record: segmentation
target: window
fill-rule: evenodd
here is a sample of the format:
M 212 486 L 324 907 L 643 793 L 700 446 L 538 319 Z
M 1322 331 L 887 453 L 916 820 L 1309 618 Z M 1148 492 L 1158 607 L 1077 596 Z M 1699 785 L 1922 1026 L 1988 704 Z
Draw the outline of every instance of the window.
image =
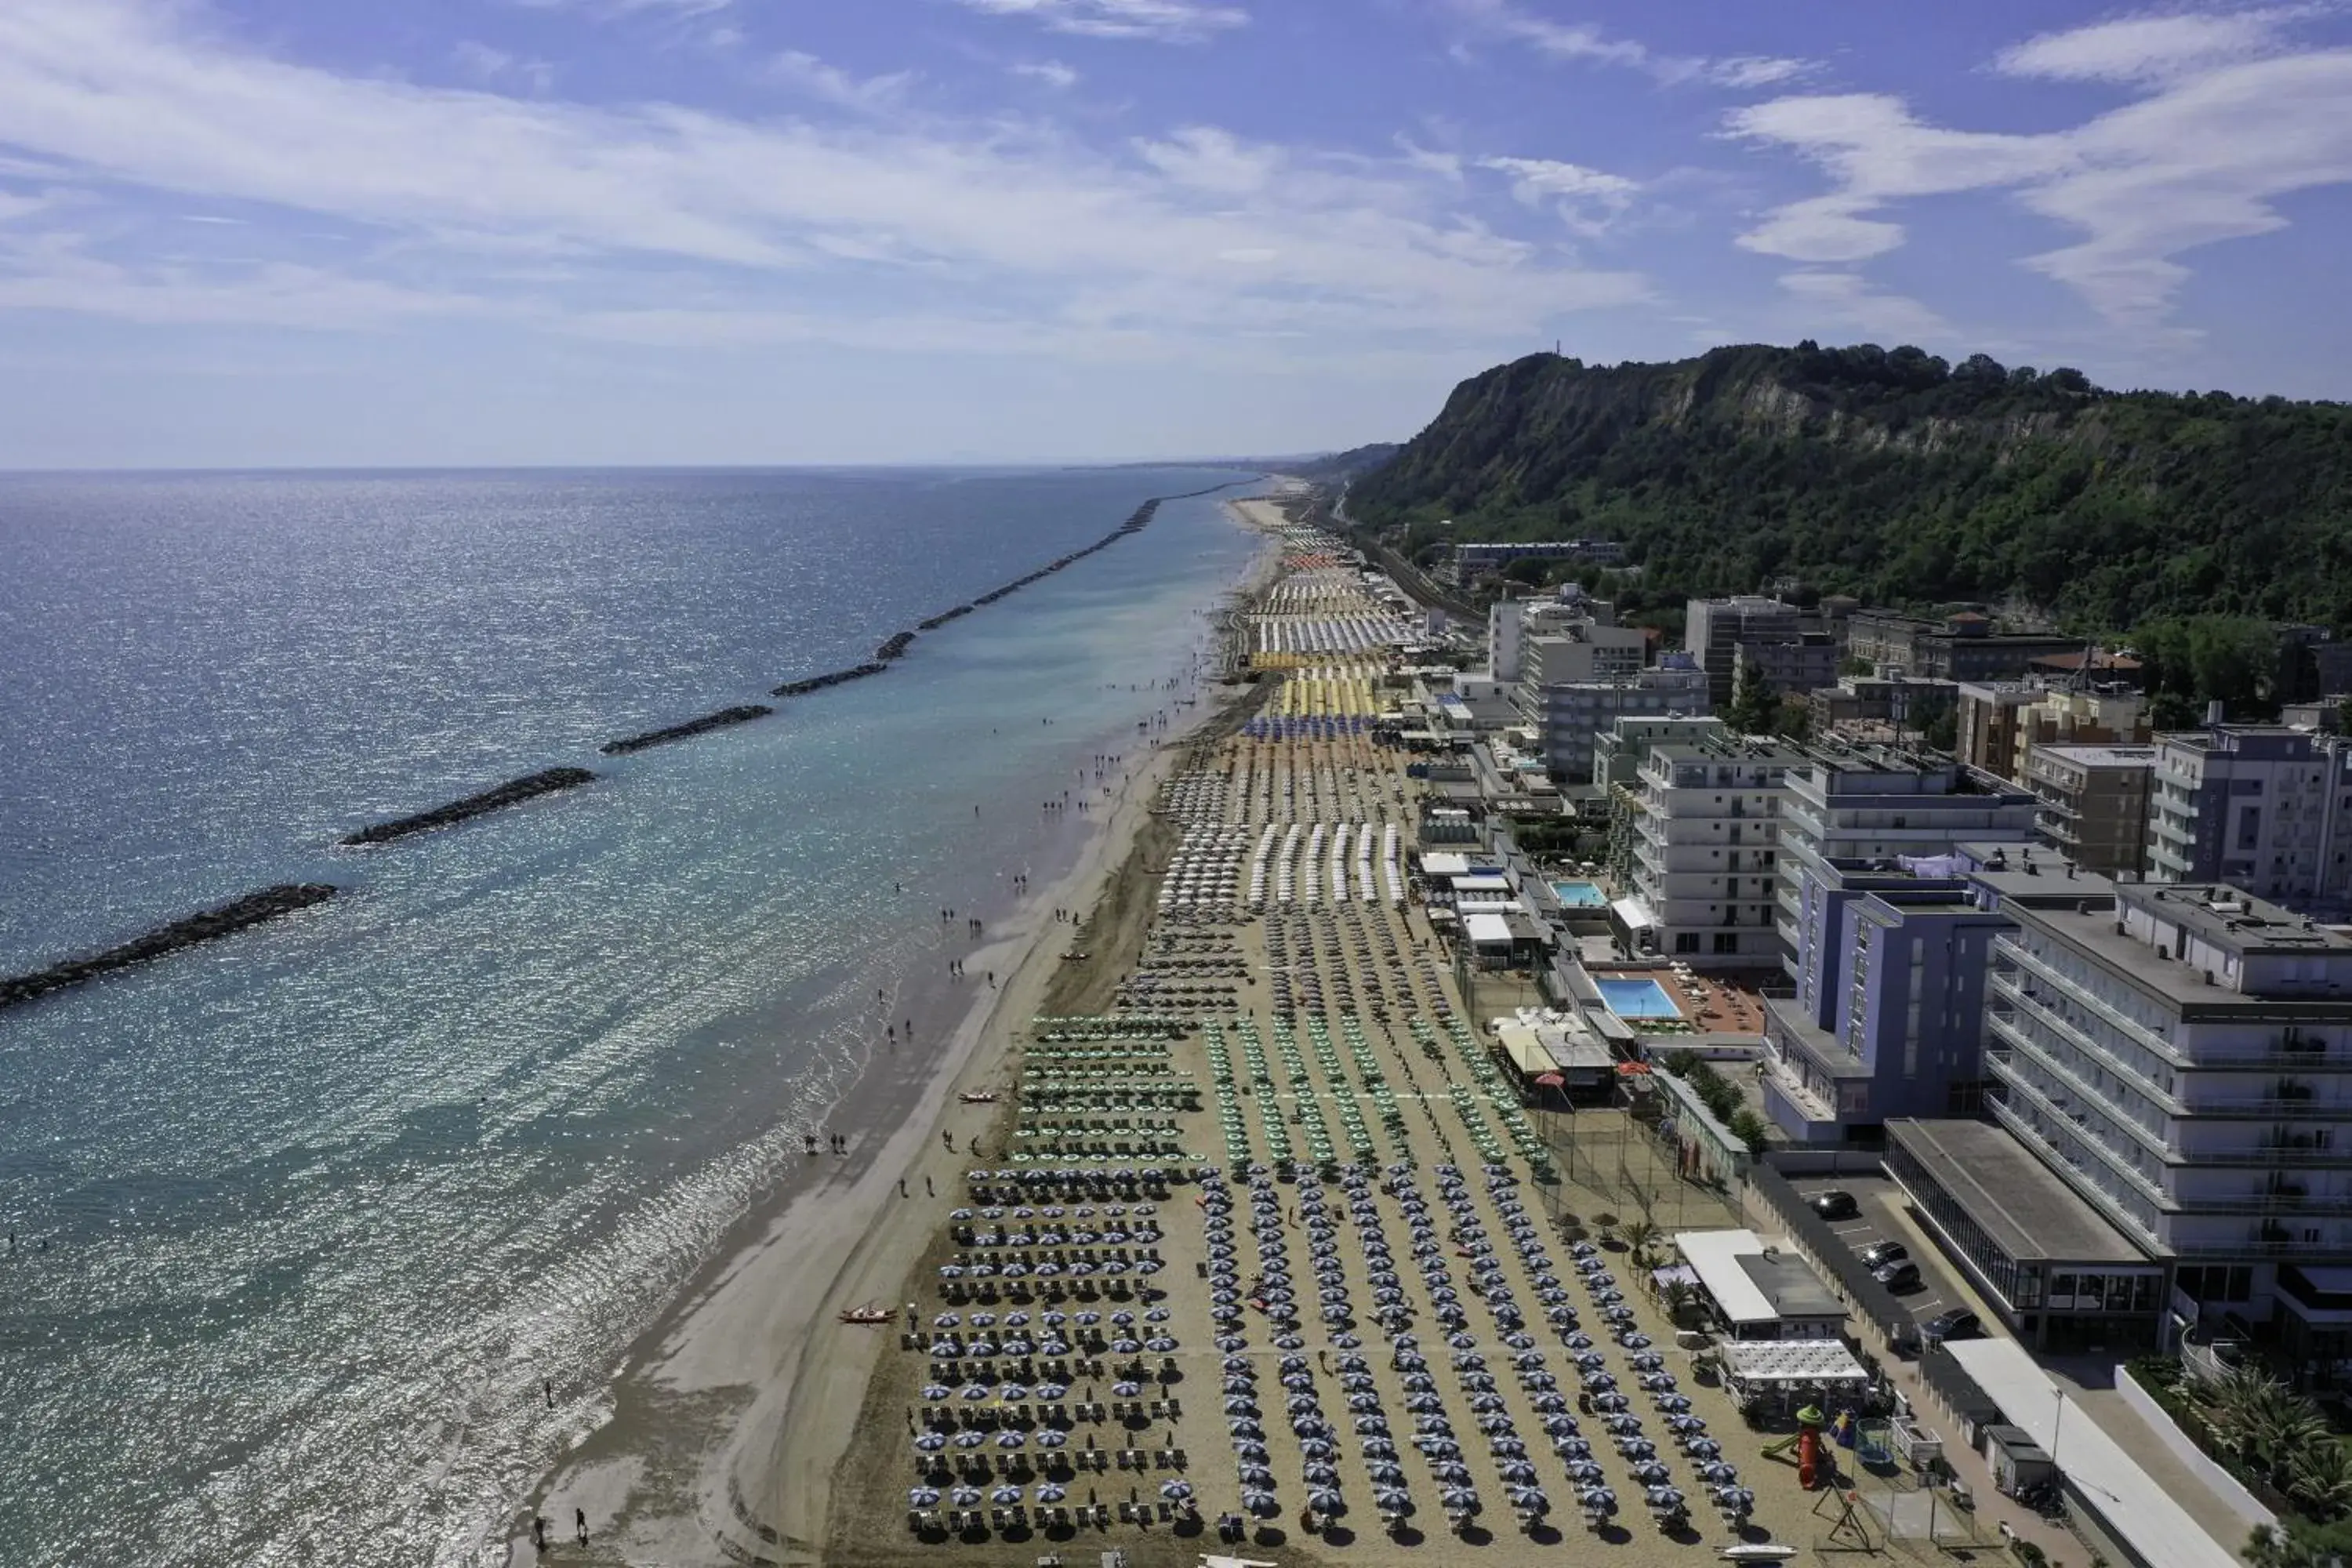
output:
M 1679 932 L 1675 937 L 1675 951 L 1678 953 L 1696 953 L 1699 950 L 1699 938 L 1696 932 Z
M 1738 936 L 1737 932 L 1722 931 L 1715 934 L 1713 941 L 1713 952 L 1717 954 L 1737 954 L 1738 951 Z

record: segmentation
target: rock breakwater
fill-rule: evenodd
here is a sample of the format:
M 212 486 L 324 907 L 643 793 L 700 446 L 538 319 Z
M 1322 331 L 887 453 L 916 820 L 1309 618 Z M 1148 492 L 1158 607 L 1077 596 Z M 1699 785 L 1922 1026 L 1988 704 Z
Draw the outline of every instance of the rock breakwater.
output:
M 152 962 L 191 945 L 215 940 L 327 900 L 339 890 L 331 883 L 304 883 L 276 885 L 226 904 L 167 924 L 123 944 L 89 957 L 63 962 L 33 973 L 0 980 L 0 1008 L 26 1003 L 51 993 L 86 984 L 113 973 Z
M 346 846 L 372 845 L 443 827 L 541 796 L 592 783 L 596 775 L 584 768 L 566 767 L 544 770 L 421 813 L 372 825 L 347 835 L 340 841 Z
M 727 708 L 691 721 L 608 742 L 600 749 L 604 755 L 625 754 L 697 736 L 712 731 L 751 721 L 772 715 L 776 710 L 765 704 L 749 704 Z

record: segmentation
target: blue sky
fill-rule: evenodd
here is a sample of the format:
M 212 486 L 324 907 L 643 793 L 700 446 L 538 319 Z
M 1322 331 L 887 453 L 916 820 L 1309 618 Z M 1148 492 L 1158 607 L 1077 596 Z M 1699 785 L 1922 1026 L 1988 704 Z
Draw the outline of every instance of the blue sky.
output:
M 1682 5 L 1591 0 L 0 0 L 0 467 L 1098 459 L 1327 447 L 1411 435 L 1464 374 L 1556 342 L 1590 361 L 1675 358 L 1725 341 L 1873 341 L 2084 370 L 2110 384 L 2352 396 L 2344 256 L 2352 230 L 2352 13 L 2343 2 L 2120 11 L 2058 3 Z

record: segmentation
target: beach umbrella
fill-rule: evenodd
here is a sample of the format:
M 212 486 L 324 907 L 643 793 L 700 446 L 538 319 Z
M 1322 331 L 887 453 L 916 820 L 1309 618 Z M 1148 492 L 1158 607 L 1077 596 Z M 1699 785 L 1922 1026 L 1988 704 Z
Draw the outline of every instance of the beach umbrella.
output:
M 999 1391 L 998 1396 L 1001 1402 L 1009 1403 L 1017 1403 L 1029 1397 L 1029 1388 L 1018 1384 L 1006 1384 Z
M 1024 1495 L 1023 1489 L 1020 1486 L 1005 1485 L 998 1487 L 991 1495 L 991 1500 L 999 1505 L 1008 1505 L 1020 1503 Z
M 986 1442 L 986 1434 L 979 1431 L 967 1430 L 957 1433 L 952 1440 L 955 1447 L 961 1448 L 977 1448 Z
M 1286 1350 L 1296 1350 L 1303 1347 L 1304 1341 L 1295 1334 L 1285 1334 L 1273 1342 L 1276 1348 Z
M 948 1446 L 948 1438 L 944 1434 L 937 1432 L 927 1432 L 914 1439 L 914 1447 L 926 1453 L 940 1451 Z
M 1655 1403 L 1660 1411 L 1672 1415 L 1683 1415 L 1691 1409 L 1691 1402 L 1687 1396 L 1678 1394 L 1666 1394 L 1657 1396 Z
M 937 1384 L 923 1385 L 919 1392 L 922 1398 L 928 1401 L 937 1401 L 951 1397 L 953 1391 L 945 1385 Z
M 1193 1489 L 1190 1482 L 1180 1480 L 1172 1480 L 1162 1485 L 1160 1489 L 1161 1497 L 1173 1500 L 1179 1500 L 1191 1498 Z
M 1738 1474 L 1736 1468 L 1728 1463 L 1718 1460 L 1709 1462 L 1699 1467 L 1698 1473 L 1702 1479 L 1715 1485 L 1723 1486 L 1736 1481 Z
M 948 1495 L 950 1501 L 959 1507 L 971 1507 L 979 1505 L 982 1500 L 982 1494 L 978 1489 L 966 1486 L 959 1486 L 951 1489 Z
M 1317 1514 L 1328 1517 L 1339 1517 L 1347 1511 L 1346 1504 L 1340 1493 L 1334 1489 L 1326 1489 L 1311 1491 L 1308 1501 L 1310 1507 Z
M 1271 1492 L 1244 1492 L 1242 1500 L 1243 1508 L 1254 1517 L 1263 1520 L 1276 1518 L 1282 1512 L 1281 1505 Z
M 988 1385 L 975 1383 L 965 1386 L 961 1391 L 961 1397 L 967 1401 L 979 1401 L 990 1397 L 992 1391 Z
M 1065 1447 L 1070 1438 L 1068 1433 L 1058 1430 L 1049 1429 L 1037 1434 L 1036 1441 L 1039 1447 L 1048 1448 L 1059 1448 Z
M 1110 1350 L 1115 1353 L 1125 1355 L 1138 1352 L 1142 1347 L 1138 1341 L 1122 1337 L 1110 1342 Z
M 1549 1498 L 1540 1489 L 1523 1485 L 1512 1488 L 1508 1494 L 1515 1510 L 1531 1516 L 1538 1517 L 1549 1512 L 1550 1509 Z
M 1329 1465 L 1322 1461 L 1306 1465 L 1302 1470 L 1302 1478 L 1312 1485 L 1328 1486 L 1337 1484 L 1338 1472 Z
M 1313 1437 L 1298 1445 L 1298 1449 L 1303 1458 L 1310 1460 L 1328 1459 L 1334 1456 L 1335 1450 L 1332 1445 L 1319 1437 Z
M 1025 1434 L 1016 1431 L 1004 1431 L 996 1437 L 996 1445 L 1000 1449 L 1012 1450 L 1023 1447 L 1026 1441 Z
M 916 1488 L 909 1490 L 908 1497 L 909 1507 L 917 1509 L 928 1509 L 936 1505 L 940 1500 L 941 1495 L 937 1489 L 927 1488 Z
M 1449 1512 L 1468 1515 L 1480 1511 L 1481 1504 L 1476 1491 L 1469 1487 L 1456 1486 L 1448 1488 L 1441 1493 L 1441 1500 Z
M 1696 1458 L 1712 1459 L 1719 1456 L 1722 1450 L 1719 1443 L 1710 1437 L 1697 1437 L 1684 1443 L 1685 1451 Z

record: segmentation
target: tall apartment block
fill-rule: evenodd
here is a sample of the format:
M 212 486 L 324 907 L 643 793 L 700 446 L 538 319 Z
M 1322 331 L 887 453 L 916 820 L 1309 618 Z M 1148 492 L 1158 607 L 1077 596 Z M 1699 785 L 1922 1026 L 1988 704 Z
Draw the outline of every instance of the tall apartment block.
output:
M 1654 745 L 1640 771 L 1641 810 L 1633 831 L 1633 880 L 1642 929 L 1626 931 L 1634 942 L 1703 968 L 1769 967 L 1780 953 L 1773 917 L 1780 806 L 1788 774 L 1806 761 L 1806 752 L 1791 743 L 1755 737 L 1725 737 L 1691 743 Z
M 1725 599 L 1688 601 L 1684 643 L 1707 675 L 1710 705 L 1717 710 L 1727 705 L 1733 693 L 1738 649 L 1743 643 L 1800 643 L 1802 630 L 1802 612 L 1795 605 L 1772 597 L 1739 595 Z
M 1992 943 L 1987 1068 L 1996 1087 L 1993 1117 L 2053 1178 L 2130 1245 L 2097 1269 L 2050 1270 L 1998 1246 L 2001 1221 L 1959 1213 L 1947 1227 L 2016 1314 L 2057 1313 L 2150 1342 L 2224 1311 L 2258 1325 L 2325 1382 L 2352 1367 L 2352 1316 L 2342 1304 L 2352 1279 L 2352 942 L 2279 906 L 2217 883 L 2110 884 L 2091 877 L 2020 877 L 2015 863 L 1974 878 L 1987 902 L 2013 926 Z M 1948 1206 L 1969 1179 L 1938 1164 L 1935 1135 L 1889 1123 L 1890 1170 L 1935 1189 Z M 2024 1182 L 2004 1198 L 2014 1221 L 2037 1210 Z
M 2214 724 L 2204 730 L 2158 736 L 2147 869 L 2151 879 L 2189 882 L 2223 881 L 2305 910 L 2339 910 L 2352 896 L 2352 747 L 2337 738 L 2282 727 Z

